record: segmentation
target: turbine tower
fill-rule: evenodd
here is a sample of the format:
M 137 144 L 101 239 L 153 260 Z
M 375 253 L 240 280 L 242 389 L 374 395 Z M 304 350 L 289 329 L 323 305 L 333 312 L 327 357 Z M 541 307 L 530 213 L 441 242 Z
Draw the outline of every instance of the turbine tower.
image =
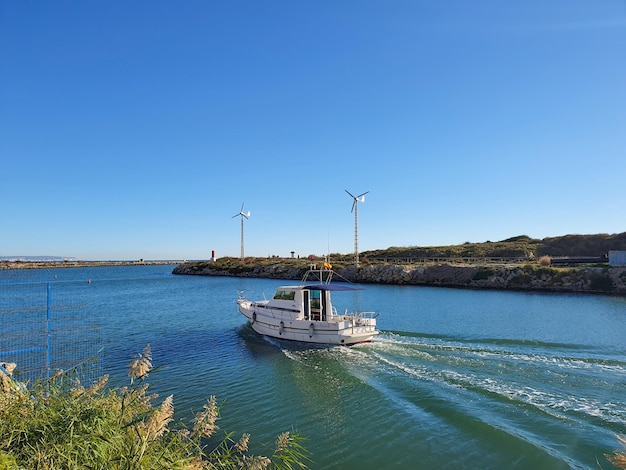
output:
M 363 203 L 365 199 L 364 196 L 370 191 L 367 191 L 357 196 L 352 195 L 349 191 L 345 190 L 347 194 L 353 198 L 353 203 L 352 207 L 351 212 L 354 212 L 355 218 L 354 246 L 355 254 L 355 264 L 358 269 L 359 263 L 358 240 L 358 204 L 359 202 Z
M 243 262 L 244 258 L 244 219 L 248 219 L 250 216 L 250 210 L 246 213 L 244 213 L 244 203 L 242 203 L 241 209 L 239 213 L 231 217 L 232 218 L 239 216 L 241 217 L 241 259 Z

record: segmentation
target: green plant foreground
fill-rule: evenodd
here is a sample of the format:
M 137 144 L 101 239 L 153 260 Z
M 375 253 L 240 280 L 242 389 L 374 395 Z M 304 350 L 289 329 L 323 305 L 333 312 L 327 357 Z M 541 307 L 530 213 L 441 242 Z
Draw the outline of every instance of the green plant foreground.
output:
M 307 452 L 302 445 L 303 438 L 296 433 L 286 432 L 278 436 L 272 458 L 252 455 L 248 452 L 249 433 L 234 441 L 232 433 L 217 436 L 219 412 L 215 397 L 211 397 L 189 427 L 182 422 L 173 423 L 173 397 L 169 396 L 157 406 L 152 404 L 158 396 L 148 393 L 149 386 L 145 379 L 153 369 L 150 350 L 148 345 L 129 366 L 130 386 L 115 390 L 106 388 L 107 376 L 88 388 L 81 386 L 75 378 L 75 371 L 60 373 L 48 380 L 41 380 L 28 387 L 15 381 L 0 369 L 0 470 L 37 469 L 43 470 L 62 469 L 262 469 L 270 468 L 279 469 L 306 468 Z

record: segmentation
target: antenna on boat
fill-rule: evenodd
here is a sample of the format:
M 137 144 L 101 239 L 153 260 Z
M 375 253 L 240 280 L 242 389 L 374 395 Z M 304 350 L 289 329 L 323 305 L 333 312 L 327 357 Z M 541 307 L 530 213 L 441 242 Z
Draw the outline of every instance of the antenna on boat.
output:
M 249 210 L 246 214 L 244 211 L 244 203 L 242 203 L 241 209 L 239 213 L 234 215 L 230 218 L 234 218 L 240 216 L 241 218 L 241 259 L 243 262 L 244 258 L 244 219 L 248 219 L 250 216 L 251 212 Z
M 357 196 L 355 196 L 346 190 L 344 191 L 353 198 L 353 203 L 352 207 L 351 212 L 354 212 L 355 218 L 355 233 L 354 238 L 355 264 L 358 269 L 359 264 L 358 241 L 358 203 L 364 203 L 365 197 L 364 199 L 365 194 L 369 193 L 369 190 Z
M 326 260 L 330 265 L 330 227 L 328 227 L 327 230 L 328 230 L 327 239 L 327 251 Z

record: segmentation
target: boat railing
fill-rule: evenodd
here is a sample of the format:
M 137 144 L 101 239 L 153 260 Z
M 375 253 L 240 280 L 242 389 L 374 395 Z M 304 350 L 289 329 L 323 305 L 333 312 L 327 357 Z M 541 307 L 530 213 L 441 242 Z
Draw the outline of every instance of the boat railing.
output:
M 249 300 L 247 296 L 246 295 L 246 291 L 244 290 L 240 290 L 239 289 L 238 294 L 237 302 L 246 301 L 248 301 Z M 265 293 L 262 293 L 264 301 L 265 300 L 267 300 Z
M 354 311 L 350 312 L 346 309 L 343 315 L 335 315 L 343 320 L 351 322 L 354 326 L 369 327 L 375 330 L 375 323 L 373 320 L 378 317 L 379 314 L 375 312 L 359 311 Z
M 377 318 L 379 314 L 376 312 L 359 312 L 354 315 L 357 317 L 363 319 L 373 319 Z

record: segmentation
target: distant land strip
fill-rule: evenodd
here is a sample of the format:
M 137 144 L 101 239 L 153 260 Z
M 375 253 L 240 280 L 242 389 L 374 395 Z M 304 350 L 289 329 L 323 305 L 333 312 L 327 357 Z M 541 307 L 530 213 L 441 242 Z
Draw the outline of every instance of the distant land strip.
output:
M 118 261 L 30 261 L 18 260 L 14 261 L 4 260 L 0 260 L 0 270 L 17 269 L 30 269 L 53 268 L 68 268 L 89 267 L 112 266 L 130 266 L 153 265 L 176 265 L 182 263 L 182 260 L 158 260 Z

